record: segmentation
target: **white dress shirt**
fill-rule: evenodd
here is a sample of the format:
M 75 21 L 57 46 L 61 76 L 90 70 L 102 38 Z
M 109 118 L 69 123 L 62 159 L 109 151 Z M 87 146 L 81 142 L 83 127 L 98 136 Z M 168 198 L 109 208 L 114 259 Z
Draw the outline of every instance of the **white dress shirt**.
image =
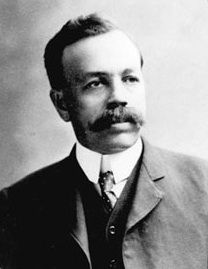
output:
M 135 144 L 131 147 L 124 151 L 114 154 L 104 155 L 108 157 L 113 175 L 114 173 L 115 184 L 112 190 L 115 194 L 118 199 L 127 181 L 127 179 L 130 175 L 133 169 L 141 155 L 142 149 L 142 142 L 140 137 Z M 88 179 L 95 184 L 98 185 L 98 177 L 99 179 L 101 160 L 102 154 L 92 151 L 87 148 L 83 146 L 77 141 L 76 146 L 76 157 L 78 162 Z

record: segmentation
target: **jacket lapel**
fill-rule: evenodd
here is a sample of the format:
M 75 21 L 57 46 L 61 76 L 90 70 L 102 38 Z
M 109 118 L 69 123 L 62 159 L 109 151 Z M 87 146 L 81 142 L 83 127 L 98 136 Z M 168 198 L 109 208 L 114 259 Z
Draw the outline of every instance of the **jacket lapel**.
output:
M 140 221 L 152 211 L 156 207 L 163 197 L 164 193 L 156 185 L 156 181 L 163 179 L 165 174 L 161 167 L 163 167 L 156 149 L 150 145 L 143 139 L 144 148 L 141 166 L 139 173 L 139 176 L 134 197 L 128 218 L 126 228 L 127 231 Z
M 91 268 L 91 263 L 89 249 L 88 241 L 87 228 L 84 210 L 82 197 L 81 192 L 82 187 L 83 189 L 83 185 L 86 181 L 86 178 L 77 161 L 75 155 L 75 145 L 70 155 L 70 168 L 73 172 L 73 179 L 72 179 L 74 183 L 74 194 L 72 198 L 73 204 L 72 202 L 73 206 L 71 209 L 72 216 L 70 233 L 71 235 L 78 244 L 85 254 L 88 260 L 90 268 Z
M 76 220 L 74 222 L 70 232 L 72 237 L 73 237 L 78 244 L 84 252 L 88 259 L 90 265 L 90 256 L 89 249 L 87 232 L 86 223 L 83 205 L 81 196 L 79 192 L 80 191 L 77 191 L 76 196 L 76 214 L 75 218 Z

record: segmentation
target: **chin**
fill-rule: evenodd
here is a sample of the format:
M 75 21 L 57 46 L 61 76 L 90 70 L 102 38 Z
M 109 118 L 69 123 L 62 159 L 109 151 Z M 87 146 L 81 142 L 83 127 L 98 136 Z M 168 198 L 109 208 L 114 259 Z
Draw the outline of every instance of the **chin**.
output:
M 123 134 L 118 137 L 115 137 L 107 140 L 107 142 L 105 138 L 101 143 L 101 140 L 99 144 L 100 150 L 99 152 L 103 154 L 112 154 L 121 152 L 131 147 L 135 144 L 139 137 L 139 135 L 135 136 L 131 136 L 124 134 Z

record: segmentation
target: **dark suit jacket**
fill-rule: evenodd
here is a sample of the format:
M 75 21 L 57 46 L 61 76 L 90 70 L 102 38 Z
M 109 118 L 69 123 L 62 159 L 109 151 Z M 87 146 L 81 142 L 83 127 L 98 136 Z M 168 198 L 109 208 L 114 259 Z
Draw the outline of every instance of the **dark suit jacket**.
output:
M 125 269 L 208 269 L 207 261 L 208 245 L 208 166 L 204 161 L 156 148 L 144 141 L 144 151 L 136 191 L 128 217 L 125 234 L 122 246 L 122 252 Z M 69 268 L 86 269 L 91 268 L 90 258 L 83 201 L 83 192 L 79 190 L 88 182 L 77 162 L 73 151 L 69 157 L 59 162 L 34 173 L 10 187 L 0 191 L 0 267 L 10 269 L 36 269 Z

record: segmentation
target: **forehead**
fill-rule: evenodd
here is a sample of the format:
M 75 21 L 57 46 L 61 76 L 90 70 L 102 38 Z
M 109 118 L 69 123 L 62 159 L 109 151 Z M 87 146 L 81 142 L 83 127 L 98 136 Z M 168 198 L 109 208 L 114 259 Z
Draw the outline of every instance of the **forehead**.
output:
M 114 30 L 107 33 L 92 37 L 87 38 L 79 41 L 65 48 L 63 52 L 62 62 L 63 64 L 65 74 L 72 72 L 108 72 L 106 73 L 113 72 L 121 72 L 125 69 L 141 69 L 141 57 L 140 53 L 138 49 L 132 41 L 122 32 L 118 30 Z

